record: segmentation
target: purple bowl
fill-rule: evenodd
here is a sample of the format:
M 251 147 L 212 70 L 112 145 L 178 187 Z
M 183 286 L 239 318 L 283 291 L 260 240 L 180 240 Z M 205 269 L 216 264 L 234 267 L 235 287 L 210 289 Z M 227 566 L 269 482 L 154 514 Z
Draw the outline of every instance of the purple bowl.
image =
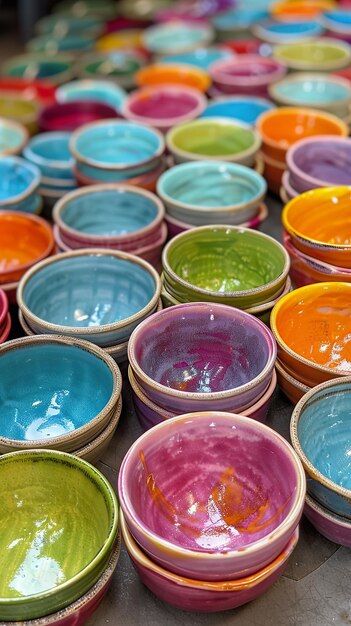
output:
M 306 499 L 304 511 L 305 515 L 318 532 L 331 541 L 338 544 L 351 548 L 351 521 L 336 514 L 330 511 L 317 502 L 310 496 L 306 493 Z
M 199 580 L 228 580 L 250 575 L 264 567 L 279 555 L 289 540 L 301 517 L 304 503 L 306 483 L 304 471 L 296 453 L 284 438 L 265 425 L 240 415 L 217 412 L 184 414 L 163 422 L 145 433 L 132 445 L 121 465 L 118 486 L 120 503 L 129 529 L 135 539 L 152 560 L 174 573 Z
M 302 193 L 311 189 L 320 187 L 350 185 L 351 179 L 351 138 L 327 136 L 320 136 L 318 137 L 309 137 L 296 142 L 288 151 L 286 157 L 287 166 L 290 173 L 290 183 L 298 193 Z
M 192 580 L 176 575 L 158 566 L 149 559 L 142 551 L 131 535 L 121 512 L 121 526 L 124 542 L 132 562 L 142 582 L 160 599 L 180 609 L 191 611 L 210 613 L 232 609 L 251 601 L 263 594 L 279 577 L 283 571 L 289 558 L 298 542 L 299 532 L 297 528 L 282 552 L 273 562 L 253 575 L 239 580 L 214 583 L 208 583 L 204 581 Z
M 282 179 L 282 185 L 286 193 L 286 194 L 288 201 L 300 195 L 298 191 L 292 186 L 290 178 L 290 173 L 287 169 L 283 174 Z
M 138 327 L 131 335 L 128 346 L 128 358 L 138 383 L 149 399 L 165 409 L 181 414 L 188 411 L 225 410 L 239 412 L 250 406 L 264 393 L 270 382 L 276 357 L 276 345 L 271 332 L 260 320 L 241 310 L 225 305 L 210 303 L 186 303 L 171 307 L 152 316 Z
M 75 101 L 77 102 L 60 103 L 54 104 L 47 107 L 41 112 L 39 119 L 39 127 L 41 132 L 60 131 L 72 131 L 83 125 L 97 120 L 117 118 L 121 117 L 114 108 L 102 103 L 85 101 Z

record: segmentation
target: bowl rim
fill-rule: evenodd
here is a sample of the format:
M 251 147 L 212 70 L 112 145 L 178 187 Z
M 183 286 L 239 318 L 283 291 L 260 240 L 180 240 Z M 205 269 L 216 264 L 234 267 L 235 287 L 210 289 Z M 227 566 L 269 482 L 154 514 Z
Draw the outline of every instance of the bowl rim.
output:
M 283 229 L 283 238 L 284 244 L 289 254 L 293 255 L 298 258 L 299 262 L 303 263 L 318 272 L 319 271 L 327 275 L 339 274 L 344 276 L 351 275 L 351 268 L 344 268 L 337 266 L 331 264 L 315 258 L 308 255 L 297 248 L 293 245 L 292 239 L 289 233 Z
M 275 363 L 275 369 L 278 371 L 279 375 L 292 385 L 293 387 L 298 389 L 306 394 L 311 388 L 292 376 L 289 372 L 286 371 L 284 366 L 278 357 Z
M 137 122 L 114 118 L 99 120 L 79 126 L 72 134 L 69 143 L 69 147 L 74 158 L 78 161 L 98 169 L 113 171 L 122 171 L 127 170 L 131 172 L 162 157 L 165 151 L 165 141 L 162 133 L 158 130 L 145 124 Z M 98 127 L 102 127 L 107 125 L 111 125 L 119 127 L 131 126 L 135 126 L 144 130 L 157 137 L 158 141 L 158 146 L 153 154 L 148 158 L 133 164 L 129 165 L 125 163 L 109 163 L 102 161 L 96 161 L 95 159 L 81 155 L 76 148 L 76 143 L 82 134 Z
M 319 514 L 319 516 L 328 521 L 351 532 L 351 521 L 345 518 L 334 512 L 329 510 L 325 507 L 319 502 L 314 499 L 310 494 L 306 493 L 305 500 L 305 507 L 311 510 L 315 513 Z
M 272 237 L 264 233 L 247 228 L 243 228 L 238 226 L 224 225 L 217 225 L 213 225 L 196 227 L 196 232 L 205 232 L 208 230 L 221 230 L 225 232 L 231 230 L 237 233 L 268 241 L 279 249 L 284 260 L 284 265 L 278 277 L 267 283 L 258 287 L 239 291 L 230 292 L 229 290 L 223 294 L 229 298 L 236 298 L 259 294 L 280 284 L 287 277 L 290 267 L 290 258 L 283 245 Z M 182 238 L 190 235 L 195 229 L 182 232 L 171 239 L 164 248 L 162 254 L 162 261 L 163 271 L 170 275 L 173 280 L 184 288 L 189 289 L 196 294 L 216 296 L 223 296 L 222 292 L 209 290 L 196 286 L 180 277 L 169 265 L 167 257 L 170 248 Z
M 331 71 L 335 69 L 340 69 L 350 64 L 351 56 L 351 52 L 349 44 L 338 39 L 318 37 L 312 40 L 304 42 L 279 44 L 275 45 L 272 53 L 274 58 L 282 63 L 290 69 L 298 70 L 308 68 L 317 68 L 322 66 L 323 70 L 327 71 Z M 336 49 L 340 51 L 340 58 L 330 60 L 326 62 L 317 61 L 313 62 L 309 59 L 300 60 L 288 58 L 284 54 L 287 48 L 300 45 L 307 46 L 320 46 L 326 49 Z
M 305 472 L 301 460 L 296 452 L 284 437 L 265 424 L 238 414 L 218 411 L 204 411 L 187 413 L 157 424 L 151 429 L 144 432 L 132 445 L 127 452 L 122 461 L 118 479 L 118 491 L 121 510 L 125 517 L 130 517 L 134 523 L 153 545 L 157 545 L 159 549 L 168 553 L 169 558 L 172 553 L 182 558 L 189 557 L 197 561 L 206 561 L 210 563 L 223 557 L 223 552 L 199 551 L 182 547 L 160 536 L 146 526 L 136 513 L 125 484 L 125 474 L 136 450 L 151 437 L 160 434 L 170 428 L 173 432 L 177 432 L 177 427 L 183 423 L 189 424 L 209 420 L 215 421 L 219 418 L 222 423 L 226 422 L 236 426 L 244 425 L 251 428 L 253 432 L 260 431 L 266 439 L 273 440 L 285 457 L 289 456 L 289 463 L 295 474 L 296 488 L 291 499 L 293 503 L 292 508 L 282 522 L 262 538 L 245 546 L 245 550 L 231 549 L 224 554 L 226 559 L 240 560 L 241 555 L 244 551 L 246 556 L 259 550 L 272 540 L 277 541 L 290 527 L 295 526 L 299 519 L 305 497 L 306 487 L 306 481 Z
M 56 56 L 48 56 L 43 53 L 27 52 L 27 53 L 16 55 L 7 60 L 2 66 L 3 71 L 6 76 L 13 76 L 11 70 L 19 66 L 28 66 L 28 64 L 36 64 L 45 63 L 54 65 L 63 64 L 67 67 L 64 68 L 47 78 L 51 83 L 55 85 L 62 81 L 63 82 L 70 79 L 73 74 L 75 60 L 73 55 L 61 52 L 54 55 Z M 36 75 L 35 79 L 42 80 Z
M 290 436 L 292 445 L 295 451 L 298 455 L 307 473 L 319 483 L 328 488 L 339 496 L 346 499 L 351 503 L 351 490 L 339 485 L 323 474 L 315 467 L 306 454 L 300 442 L 298 434 L 298 427 L 301 415 L 312 398 L 312 402 L 315 395 L 322 391 L 331 389 L 331 387 L 351 384 L 351 375 L 327 381 L 317 385 L 307 392 L 299 401 L 292 412 L 290 424 Z
M 100 336 L 110 332 L 117 331 L 126 327 L 135 322 L 144 315 L 151 314 L 157 305 L 160 297 L 161 285 L 160 279 L 158 273 L 152 265 L 143 259 L 134 255 L 128 253 L 107 248 L 86 248 L 54 255 L 36 264 L 26 272 L 19 282 L 17 289 L 17 303 L 23 314 L 26 320 L 45 328 L 45 333 L 53 332 L 63 335 L 78 336 L 82 334 L 87 335 L 97 334 Z M 154 282 L 154 293 L 147 305 L 146 305 L 136 313 L 119 321 L 113 322 L 96 327 L 84 327 L 66 326 L 52 323 L 45 320 L 32 313 L 26 304 L 24 298 L 24 290 L 29 280 L 39 271 L 43 268 L 54 263 L 81 256 L 102 256 L 113 257 L 119 260 L 124 260 L 139 265 L 150 274 Z
M 218 95 L 212 98 L 208 103 L 204 111 L 204 113 L 212 109 L 218 105 L 225 104 L 234 103 L 234 105 L 238 103 L 248 103 L 251 105 L 259 105 L 265 107 L 267 111 L 277 108 L 275 103 L 267 98 L 261 96 L 237 94 L 229 95 Z M 253 122 L 243 122 L 251 126 L 256 124 L 256 120 Z M 240 119 L 234 117 L 231 119 Z M 263 113 L 261 112 L 257 117 Z M 214 117 L 216 116 L 207 116 L 209 117 Z M 208 117 L 203 115 L 203 117 Z
M 143 31 L 141 33 L 142 42 L 147 51 L 156 54 L 160 54 L 164 55 L 179 52 L 191 51 L 199 46 L 205 46 L 210 43 L 211 43 L 214 36 L 214 30 L 210 24 L 201 24 L 192 22 L 187 23 L 183 21 L 176 20 L 168 23 L 156 24 L 150 26 Z M 165 47 L 167 48 L 156 46 L 156 48 L 150 39 L 152 39 L 154 34 L 161 31 L 166 32 L 170 30 L 179 29 L 181 28 L 186 30 L 184 31 L 195 31 L 201 33 L 203 35 L 200 41 L 194 42 L 190 42 L 186 45 L 182 46 L 181 49 L 172 47 Z
M 38 134 L 32 137 L 24 149 L 23 152 L 24 157 L 30 162 L 32 162 L 38 166 L 51 167 L 60 170 L 70 171 L 73 166 L 74 162 L 73 158 L 71 157 L 67 160 L 48 158 L 43 157 L 37 154 L 33 148 L 36 148 L 40 144 L 53 142 L 58 139 L 67 139 L 67 144 L 71 134 L 69 131 L 46 131 Z M 44 180 L 42 176 L 42 181 Z
M 11 167 L 20 167 L 22 171 L 25 170 L 31 174 L 31 181 L 23 191 L 16 195 L 0 201 L 0 207 L 9 207 L 9 211 L 11 206 L 28 198 L 35 193 L 39 186 L 41 178 L 41 173 L 37 166 L 32 164 L 23 158 L 18 156 L 14 156 L 5 156 L 0 160 L 3 164 L 7 163 Z
M 118 106 L 119 109 L 127 95 L 125 90 L 115 82 L 102 78 L 78 78 L 60 85 L 56 90 L 55 95 L 57 103 L 63 103 L 79 101 L 82 99 L 78 97 L 73 99 L 67 98 L 67 94 L 69 95 L 71 89 L 77 89 L 83 92 L 94 88 L 100 88 L 113 93 L 120 98 L 121 102 Z M 117 108 L 117 105 L 107 104 L 113 108 Z
M 279 94 L 279 87 L 282 85 L 298 83 L 302 83 L 306 81 L 325 82 L 333 83 L 345 88 L 349 95 L 339 100 L 331 100 L 319 104 L 313 103 L 315 110 L 324 111 L 325 109 L 320 109 L 316 106 L 332 108 L 337 108 L 340 106 L 349 104 L 351 99 L 351 86 L 349 81 L 344 77 L 334 74 L 330 74 L 325 72 L 311 71 L 301 72 L 303 71 L 295 71 L 275 83 L 268 86 L 269 96 L 276 102 L 280 103 L 281 105 L 299 108 L 309 108 L 309 103 L 305 100 L 300 100 L 301 104 L 297 102 L 292 104 L 291 99 L 287 96 Z
M 351 139 L 350 137 L 323 135 L 306 137 L 295 142 L 289 149 L 286 156 L 286 161 L 287 167 L 291 174 L 303 179 L 304 183 L 311 185 L 311 191 L 313 187 L 330 187 L 347 186 L 345 185 L 337 185 L 311 175 L 303 171 L 295 162 L 296 153 L 302 148 L 309 147 L 312 143 L 317 145 L 327 141 L 331 143 L 344 144 L 346 149 L 349 144 L 349 151 L 351 155 Z
M 286 74 L 287 68 L 281 61 L 272 57 L 263 57 L 258 54 L 242 54 L 231 58 L 217 61 L 210 66 L 210 75 L 214 83 L 219 82 L 234 87 L 240 84 L 240 86 L 253 86 L 266 85 L 273 81 L 277 81 Z M 267 74 L 241 76 L 243 75 L 230 75 L 222 71 L 232 66 L 236 66 L 240 67 L 242 63 L 248 65 L 251 63 L 259 64 L 263 66 L 272 66 L 272 71 Z
M 161 69 L 167 69 L 178 76 L 183 74 L 195 76 L 200 79 L 201 86 L 198 84 L 197 86 L 193 85 L 192 88 L 204 92 L 208 91 L 211 84 L 211 80 L 208 71 L 200 67 L 179 61 L 163 62 L 162 59 L 141 67 L 134 75 L 135 84 L 140 88 L 148 86 L 160 86 L 164 84 L 176 84 L 192 87 L 186 83 L 179 82 L 173 83 L 172 77 L 164 82 L 160 83 L 144 82 L 145 76 Z
M 238 227 L 243 228 L 253 228 L 252 223 L 253 222 L 259 226 L 268 216 L 268 208 L 266 203 L 262 202 L 259 205 L 257 214 L 252 218 L 243 223 L 237 225 Z M 166 212 L 165 215 L 165 222 L 175 226 L 183 228 L 185 230 L 189 230 L 195 227 L 194 225 L 183 222 L 174 218 Z
M 258 152 L 261 146 L 261 137 L 257 130 L 250 125 L 240 121 L 224 117 L 210 117 L 208 118 L 201 118 L 182 123 L 172 128 L 167 132 L 165 140 L 167 149 L 173 154 L 190 161 L 214 160 L 206 155 L 187 151 L 177 147 L 174 143 L 174 137 L 178 132 L 188 128 L 193 125 L 198 126 L 214 125 L 220 127 L 232 126 L 232 130 L 245 130 L 252 134 L 252 144 L 244 150 L 225 155 L 216 155 L 216 159 L 226 162 L 232 162 L 233 156 L 242 160 L 254 155 Z
M 20 142 L 15 146 L 1 149 L 1 156 L 8 156 L 21 154 L 23 150 L 28 142 L 30 136 L 27 128 L 21 123 L 17 121 L 4 117 L 0 117 L 0 128 L 8 127 L 11 130 L 17 131 L 21 136 Z
M 216 309 L 219 313 L 231 315 L 234 323 L 238 318 L 251 324 L 264 340 L 268 350 L 268 355 L 263 369 L 253 378 L 241 385 L 220 391 L 214 392 L 188 392 L 168 387 L 153 379 L 142 369 L 135 354 L 135 344 L 138 339 L 138 335 L 142 334 L 145 328 L 150 322 L 149 317 L 142 321 L 133 331 L 129 339 L 128 346 L 128 359 L 134 373 L 139 378 L 147 385 L 158 392 L 179 400 L 198 401 L 204 400 L 211 401 L 234 398 L 243 394 L 255 388 L 258 384 L 262 384 L 273 370 L 277 352 L 277 348 L 271 332 L 267 325 L 247 312 L 227 305 L 221 304 L 202 302 L 189 303 L 189 302 L 169 307 L 154 313 L 152 317 L 153 322 L 167 316 L 173 317 L 176 312 L 180 315 L 192 309 L 195 311 L 201 309 L 205 311 Z
M 307 28 L 303 33 L 277 33 L 269 29 L 270 26 L 275 25 L 286 25 L 286 21 L 273 18 L 261 22 L 253 25 L 251 31 L 259 39 L 271 44 L 277 44 L 287 42 L 293 42 L 295 43 L 307 41 L 323 34 L 324 28 L 318 19 L 296 19 L 289 21 L 289 23 L 297 24 L 298 23 Z
M 46 449 L 34 450 L 22 450 L 8 453 L 1 456 L 0 460 L 0 464 L 11 462 L 15 456 L 24 459 L 27 457 L 36 457 L 44 461 L 53 459 L 62 464 L 76 467 L 81 473 L 86 475 L 88 479 L 92 480 L 108 502 L 109 514 L 109 529 L 103 544 L 93 559 L 82 569 L 73 576 L 61 583 L 42 592 L 25 596 L 16 597 L 0 598 L 0 606 L 5 604 L 14 607 L 19 606 L 29 601 L 33 602 L 51 597 L 59 591 L 63 591 L 83 577 L 97 565 L 108 551 L 112 550 L 118 534 L 118 527 L 120 519 L 118 501 L 115 493 L 110 483 L 100 471 L 92 465 L 80 458 L 68 453 L 56 450 Z

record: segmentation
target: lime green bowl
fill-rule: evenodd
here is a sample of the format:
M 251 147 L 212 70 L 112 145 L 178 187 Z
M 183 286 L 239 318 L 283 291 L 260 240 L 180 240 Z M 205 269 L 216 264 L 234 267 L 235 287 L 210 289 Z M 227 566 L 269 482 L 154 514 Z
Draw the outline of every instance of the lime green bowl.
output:
M 288 255 L 282 245 L 269 236 L 253 230 L 230 226 L 215 225 L 199 227 L 184 232 L 172 239 L 164 249 L 162 259 L 164 288 L 172 298 L 180 302 L 214 302 L 226 304 L 246 310 L 274 300 L 282 293 L 286 285 L 290 264 Z
M 44 616 L 66 607 L 82 596 L 94 585 L 108 565 L 118 533 L 118 506 L 116 496 L 110 484 L 98 470 L 88 463 L 67 453 L 49 450 L 35 450 L 10 453 L 0 457 L 0 480 L 2 491 L 0 526 L 0 541 L 2 549 L 0 559 L 1 574 L 0 583 L 0 621 L 21 621 Z
M 347 66 L 351 63 L 351 47 L 345 42 L 327 38 L 320 38 L 307 42 L 290 43 L 278 45 L 274 48 L 273 53 L 274 58 L 283 63 L 291 70 L 316 71 L 324 71 L 324 72 L 337 70 Z

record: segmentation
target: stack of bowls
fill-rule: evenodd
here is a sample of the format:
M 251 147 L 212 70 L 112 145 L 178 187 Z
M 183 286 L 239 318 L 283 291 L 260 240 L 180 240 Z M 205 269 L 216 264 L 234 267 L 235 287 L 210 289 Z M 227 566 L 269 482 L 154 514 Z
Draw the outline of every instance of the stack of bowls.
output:
M 298 524 L 302 513 L 306 488 L 304 472 L 298 457 L 286 440 L 265 425 L 238 415 L 218 412 L 203 412 L 183 415 L 156 426 L 141 436 L 128 451 L 121 465 L 118 486 L 119 497 L 122 511 L 121 518 L 122 532 L 129 555 L 143 583 L 161 599 L 181 609 L 210 612 L 231 609 L 246 603 L 264 593 L 279 576 L 298 539 Z M 199 468 L 194 477 L 194 467 Z
M 337 135 L 346 137 L 348 133 L 348 128 L 346 124 L 333 115 L 316 110 L 291 107 L 282 107 L 265 113 L 258 118 L 257 128 L 262 137 L 262 156 L 264 163 L 264 174 L 270 190 L 278 195 L 281 190 L 283 174 L 286 168 L 286 157 L 289 147 L 300 139 L 314 135 Z
M 103 347 L 118 363 L 125 363 L 127 356 L 127 345 L 132 330 L 144 319 L 156 311 L 159 305 L 161 287 L 159 276 L 154 268 L 143 259 L 127 253 L 118 251 L 88 248 L 54 256 L 37 264 L 22 277 L 17 292 L 17 300 L 20 311 L 20 321 L 27 335 L 53 333 L 84 339 Z
M 8 299 L 11 304 L 16 302 L 16 291 L 19 281 L 26 271 L 35 264 L 51 255 L 54 250 L 55 244 L 51 228 L 47 222 L 39 217 L 21 212 L 0 211 L 0 285 L 7 295 Z
M 89 342 L 51 335 L 27 337 L 7 342 L 0 350 L 0 363 L 2 394 L 4 405 L 0 427 L 1 434 L 0 453 L 2 454 L 18 450 L 50 448 L 72 453 L 91 462 L 97 462 L 110 442 L 117 427 L 121 412 L 122 404 L 121 394 L 122 386 L 122 379 L 120 371 L 114 360 L 101 349 Z M 15 378 L 12 371 L 16 371 Z M 93 386 L 95 391 L 91 393 Z
M 11 316 L 9 312 L 9 303 L 7 295 L 4 289 L 0 289 L 0 344 L 5 342 L 9 335 L 11 328 L 12 323 Z
M 0 619 L 6 622 L 18 622 L 42 624 L 81 623 L 82 615 L 89 616 L 106 592 L 119 557 L 119 515 L 117 499 L 112 486 L 98 470 L 85 461 L 67 453 L 51 450 L 27 450 L 3 455 L 0 459 L 0 476 L 3 492 L 2 538 L 4 549 L 0 594 Z
M 267 89 L 269 85 L 282 79 L 285 75 L 287 70 L 284 65 L 273 59 L 263 57 L 259 55 L 247 55 L 243 54 L 231 59 L 219 61 L 210 66 L 210 74 L 217 94 L 235 94 L 248 95 L 262 97 L 266 97 L 268 93 Z
M 42 209 L 42 201 L 38 193 L 41 177 L 40 171 L 36 166 L 17 156 L 0 156 L 0 210 L 20 211 L 30 213 L 39 213 Z
M 327 281 L 340 281 L 351 282 L 351 246 L 349 234 L 350 218 L 348 209 L 351 198 L 351 187 L 327 187 L 314 189 L 299 196 L 289 202 L 283 210 L 282 218 L 284 230 L 284 244 L 289 254 L 291 261 L 290 275 L 293 282 L 298 287 L 313 283 Z
M 213 39 L 213 32 L 211 27 L 206 24 L 197 24 L 180 20 L 177 21 L 153 26 L 146 28 L 142 35 L 142 42 L 143 46 L 150 54 L 163 55 L 174 53 L 192 51 L 201 46 L 209 44 Z
M 21 124 L 5 118 L 0 118 L 0 156 L 17 155 L 21 153 L 28 141 L 29 137 L 27 129 Z
M 3 75 L 20 78 L 19 77 L 35 79 L 48 79 L 52 84 L 57 85 L 62 84 L 72 79 L 74 74 L 74 59 L 71 55 L 57 54 L 53 57 L 41 54 L 27 54 L 13 57 L 2 66 Z
M 74 174 L 79 185 L 88 185 L 106 182 L 127 182 L 154 191 L 158 178 L 165 168 L 164 154 L 165 150 L 165 140 L 159 131 L 142 124 L 130 122 L 108 120 L 85 125 L 75 131 L 70 139 L 70 149 L 75 161 Z
M 351 426 L 349 409 L 351 397 L 351 376 L 324 383 L 316 387 L 303 397 L 295 408 L 291 420 L 291 437 L 292 443 L 304 466 L 307 476 L 307 488 L 308 494 L 305 506 L 305 514 L 318 531 L 331 541 L 351 548 L 351 486 L 349 466 L 350 438 L 349 434 Z
M 39 107 L 38 103 L 33 100 L 25 99 L 13 92 L 0 91 L 0 116 L 18 123 L 25 127 L 29 134 L 33 135 L 37 132 L 38 128 Z
M 273 308 L 270 321 L 272 330 L 278 345 L 277 373 L 278 381 L 284 392 L 293 403 L 300 399 L 305 392 L 322 382 L 349 374 L 351 370 L 349 354 L 349 338 L 351 330 L 351 324 L 349 312 L 351 307 L 351 284 L 344 282 L 325 282 L 301 287 L 284 296 Z
M 311 72 L 316 71 L 326 72 L 341 69 L 348 66 L 351 61 L 351 51 L 350 47 L 347 43 L 329 38 L 317 38 L 311 41 L 305 42 L 289 43 L 278 45 L 273 48 L 273 55 L 274 59 L 288 67 L 290 70 Z
M 56 99 L 58 103 L 79 102 L 89 101 L 94 102 L 98 102 L 109 106 L 119 112 L 121 111 L 123 103 L 126 97 L 126 92 L 116 84 L 106 80 L 82 79 L 84 80 L 77 80 L 64 84 L 57 88 L 56 93 Z
M 211 224 L 232 224 L 237 225 L 252 224 L 257 227 L 267 213 L 264 201 L 266 190 L 266 182 L 258 173 L 247 167 L 242 165 L 217 161 L 195 161 L 177 165 L 171 168 L 160 177 L 157 184 L 157 192 L 166 207 L 166 220 L 170 236 L 196 226 Z
M 41 112 L 39 119 L 39 127 L 42 132 L 53 132 L 57 131 L 64 132 L 71 132 L 83 125 L 92 122 L 100 120 L 108 120 L 121 117 L 114 108 L 100 102 L 88 101 L 78 101 L 63 103 L 55 103 L 44 108 Z
M 271 309 L 276 301 L 291 288 L 288 276 L 290 264 L 288 255 L 283 246 L 271 237 L 256 231 L 228 225 L 215 225 L 194 228 L 175 236 L 165 247 L 162 255 L 163 275 L 163 286 L 162 297 L 165 307 L 186 302 L 196 302 L 200 301 L 227 304 L 247 311 L 268 322 Z
M 55 206 L 53 214 L 55 240 L 60 251 L 68 251 L 81 248 L 98 247 L 126 251 L 147 260 L 155 267 L 159 266 L 163 246 L 167 236 L 167 229 L 164 223 L 164 207 L 161 201 L 152 193 L 142 189 L 126 185 L 102 184 L 83 188 L 65 195 Z

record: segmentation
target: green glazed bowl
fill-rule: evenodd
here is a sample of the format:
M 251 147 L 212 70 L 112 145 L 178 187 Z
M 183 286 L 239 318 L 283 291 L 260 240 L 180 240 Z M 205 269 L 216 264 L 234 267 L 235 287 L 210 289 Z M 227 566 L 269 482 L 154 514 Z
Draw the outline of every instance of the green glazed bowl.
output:
M 349 65 L 351 61 L 351 47 L 345 42 L 327 38 L 320 38 L 308 42 L 288 43 L 275 46 L 273 53 L 274 58 L 286 65 L 290 69 L 308 71 L 322 71 L 326 72 L 340 69 Z
M 107 79 L 126 89 L 132 89 L 135 85 L 134 76 L 139 69 L 144 66 L 146 61 L 139 53 L 134 50 L 118 50 L 100 54 L 90 54 L 81 59 L 79 63 L 79 77 L 93 79 Z
M 90 464 L 67 453 L 49 450 L 34 450 L 10 453 L 0 457 L 0 481 L 2 492 L 0 531 L 1 554 L 0 559 L 1 574 L 0 583 L 0 620 L 7 621 L 26 620 L 44 616 L 67 606 L 82 596 L 94 585 L 108 565 L 118 533 L 118 505 L 114 490 L 104 476 Z
M 288 255 L 283 246 L 271 237 L 259 232 L 232 226 L 215 225 L 199 227 L 184 232 L 172 239 L 164 249 L 162 257 L 164 287 L 170 296 L 180 302 L 192 302 L 203 301 L 227 304 L 246 310 L 274 300 L 281 294 L 286 285 L 290 264 Z
M 166 136 L 167 147 L 173 156 L 176 163 L 181 163 L 189 161 L 208 160 L 217 160 L 235 162 L 250 166 L 254 165 L 261 143 L 260 134 L 248 125 L 242 122 L 225 118 L 205 118 L 181 124 L 171 129 Z
M 16 56 L 9 59 L 2 67 L 2 73 L 7 76 L 37 80 L 35 79 L 46 80 L 55 85 L 63 84 L 73 79 L 74 73 L 74 57 L 70 55 L 62 53 L 56 54 L 53 57 L 43 53 L 28 53 L 22 55 Z

